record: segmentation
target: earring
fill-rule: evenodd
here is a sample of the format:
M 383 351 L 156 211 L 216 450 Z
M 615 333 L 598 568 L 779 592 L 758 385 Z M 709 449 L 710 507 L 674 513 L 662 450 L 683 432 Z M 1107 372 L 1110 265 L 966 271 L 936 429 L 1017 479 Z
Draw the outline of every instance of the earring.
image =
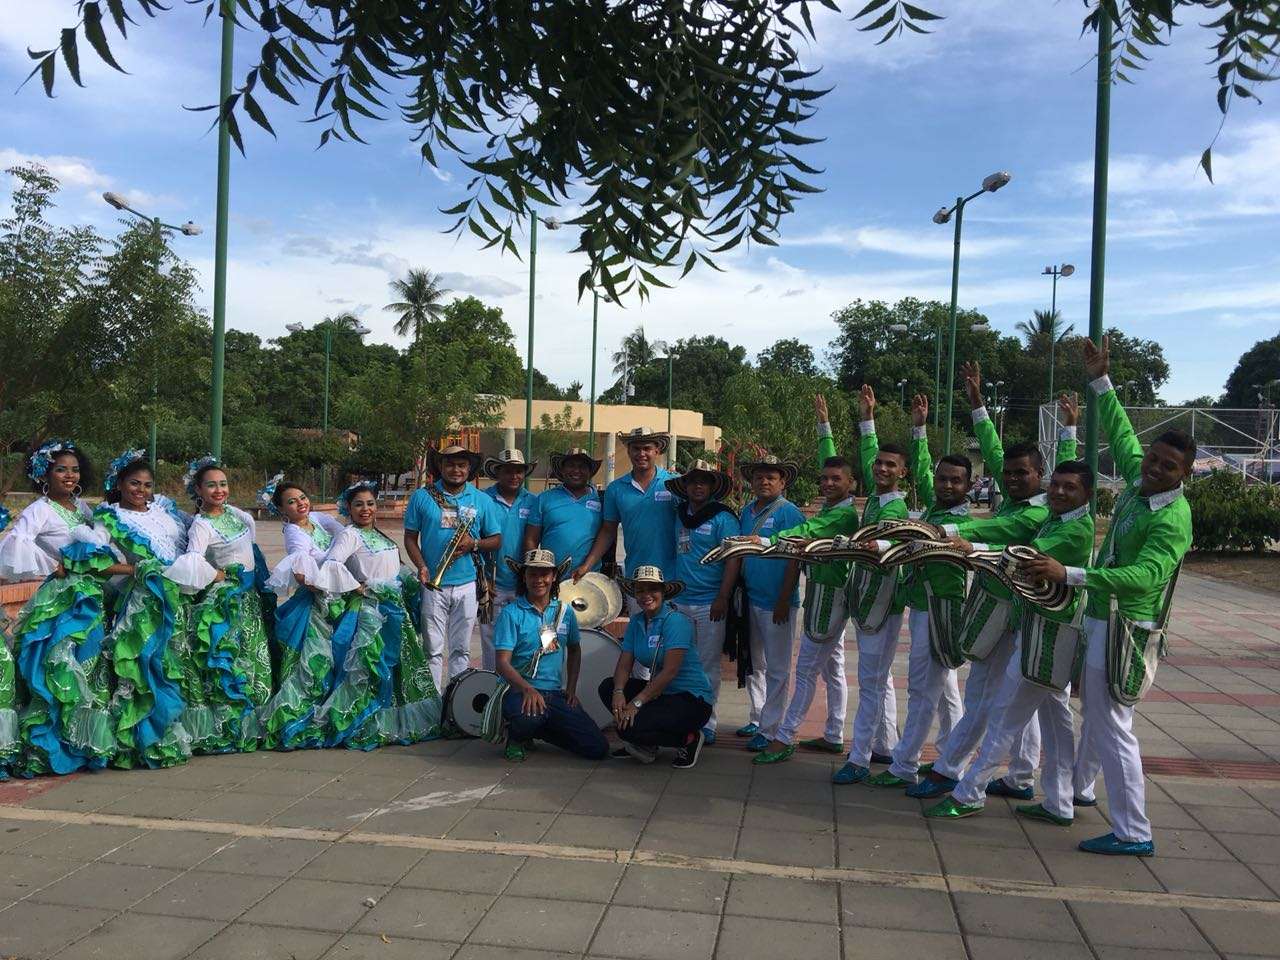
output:
M 47 497 L 49 492 L 49 486 L 47 481 L 42 483 L 41 488 L 41 494 Z
M 77 484 L 73 490 L 73 498 L 77 499 L 81 497 L 83 493 L 83 489 L 81 485 Z

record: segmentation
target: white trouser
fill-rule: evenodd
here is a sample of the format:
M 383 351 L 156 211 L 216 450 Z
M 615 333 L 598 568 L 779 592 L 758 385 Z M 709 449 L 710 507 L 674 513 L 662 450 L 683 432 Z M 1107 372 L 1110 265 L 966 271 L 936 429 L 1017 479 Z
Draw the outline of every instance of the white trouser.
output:
M 920 757 L 936 716 L 939 721 L 938 742 L 942 741 L 954 726 L 960 710 L 957 671 L 942 666 L 932 654 L 929 633 L 929 610 L 910 609 L 907 616 L 910 638 L 907 717 L 902 736 L 894 750 L 890 772 L 903 779 L 916 780 Z M 947 694 L 953 692 L 954 702 Z
M 448 681 L 470 667 L 470 641 L 477 617 L 476 584 L 472 581 L 459 585 L 442 587 L 438 590 L 424 589 L 420 592 L 423 633 L 433 679 L 438 690 L 445 691 Z
M 716 731 L 717 721 L 714 707 L 718 699 L 721 682 L 724 637 L 726 624 L 724 619 L 712 621 L 710 615 L 711 605 L 694 605 L 677 603 L 676 608 L 693 622 L 695 629 L 695 640 L 700 662 L 711 688 L 713 711 L 705 727 L 712 732 Z
M 1074 754 L 1074 740 L 1068 691 L 1060 691 L 1027 681 L 1021 674 L 1020 637 L 1015 644 L 1015 654 L 1010 660 L 994 706 L 994 713 L 978 754 L 953 793 L 956 800 L 969 806 L 984 806 L 987 784 L 1005 762 L 1015 738 L 1031 723 L 1038 723 L 1044 743 L 1044 764 L 1041 774 L 1045 809 L 1058 816 L 1070 819 L 1074 816 L 1072 797 L 1072 773 Z
M 759 732 L 767 738 L 774 739 L 787 705 L 798 609 L 790 607 L 786 620 L 781 624 L 773 623 L 773 610 L 750 606 L 749 639 L 753 671 L 748 679 L 747 686 L 750 709 L 749 720 L 759 726 Z
M 842 743 L 847 701 L 847 680 L 845 673 L 844 629 L 833 639 L 821 642 L 813 640 L 803 633 L 795 666 L 794 687 L 785 717 L 775 738 L 785 744 L 793 744 L 799 728 L 804 721 L 816 693 L 817 679 L 821 677 L 826 687 L 827 707 L 824 738 L 832 743 Z
M 939 757 L 933 767 L 934 772 L 958 780 L 962 778 L 972 756 L 984 737 L 991 719 L 1004 677 L 1015 648 L 1013 632 L 1008 632 L 997 643 L 992 651 L 984 660 L 972 661 L 966 683 L 963 714 L 948 736 L 938 745 Z M 1028 723 L 1011 744 L 1008 775 L 1003 778 L 1009 786 L 1021 789 L 1034 786 L 1034 774 L 1040 755 L 1040 732 L 1038 723 Z
M 494 593 L 493 604 L 493 622 L 480 624 L 482 669 L 494 672 L 496 668 L 496 654 L 494 646 L 494 630 L 497 620 L 505 606 L 515 600 L 515 591 L 502 588 L 497 588 Z
M 876 747 L 876 752 L 891 752 L 896 744 L 896 706 L 894 721 L 889 721 L 887 716 L 893 693 L 890 676 L 900 632 L 902 613 L 889 615 L 879 631 L 869 632 L 857 628 L 858 662 L 857 670 L 859 691 L 857 707 L 854 720 L 849 762 L 864 767 L 869 764 L 874 739 L 881 738 L 885 741 Z
M 1114 834 L 1123 842 L 1146 842 L 1152 839 L 1151 824 L 1145 813 L 1145 783 L 1138 741 L 1133 732 L 1134 708 L 1117 703 L 1109 692 L 1106 669 L 1106 647 L 1108 639 L 1108 623 L 1086 616 L 1083 622 L 1087 645 L 1082 691 L 1083 723 L 1080 742 L 1088 745 L 1086 755 L 1100 760 Z

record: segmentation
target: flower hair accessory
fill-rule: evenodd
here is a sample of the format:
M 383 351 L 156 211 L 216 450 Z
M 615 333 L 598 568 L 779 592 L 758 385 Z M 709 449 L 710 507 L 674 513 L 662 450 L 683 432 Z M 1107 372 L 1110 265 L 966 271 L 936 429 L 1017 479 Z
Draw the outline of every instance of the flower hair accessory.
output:
M 76 452 L 78 448 L 71 440 L 50 440 L 40 447 L 32 454 L 28 475 L 33 482 L 40 482 L 44 480 L 55 457 L 61 453 Z
M 110 461 L 104 483 L 104 490 L 109 492 L 115 489 L 119 473 L 133 463 L 145 459 L 148 452 L 142 449 L 129 449 L 116 458 Z
M 200 471 L 208 466 L 220 465 L 220 461 L 211 455 L 205 455 L 190 462 L 187 471 L 184 475 L 183 480 L 184 488 L 192 501 L 199 501 L 199 497 L 196 485 L 196 478 Z
M 256 499 L 260 507 L 266 510 L 269 516 L 277 517 L 281 514 L 274 502 L 274 495 L 284 476 L 284 472 L 279 472 L 271 478 L 257 494 Z
M 367 490 L 373 494 L 376 500 L 379 490 L 377 482 L 370 480 L 361 480 L 349 486 L 340 493 L 337 499 L 337 511 L 344 518 L 350 518 L 350 500 L 356 493 Z

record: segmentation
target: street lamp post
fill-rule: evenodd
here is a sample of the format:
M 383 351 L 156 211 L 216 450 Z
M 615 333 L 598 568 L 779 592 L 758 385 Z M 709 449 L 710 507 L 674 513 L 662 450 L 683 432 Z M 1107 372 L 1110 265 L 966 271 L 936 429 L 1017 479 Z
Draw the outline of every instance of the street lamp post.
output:
M 186 236 L 199 236 L 203 230 L 191 220 L 180 226 L 163 223 L 158 217 L 150 217 L 129 206 L 122 196 L 113 192 L 105 192 L 103 196 L 104 201 L 115 209 L 127 212 L 151 225 L 154 241 L 156 245 L 155 272 L 158 279 L 160 271 L 162 231 L 177 231 Z M 157 463 L 157 443 L 158 437 L 156 404 L 158 391 L 158 375 L 153 363 L 152 377 L 151 418 L 149 433 L 149 460 L 151 470 L 154 476 Z
M 1136 385 L 1136 381 L 1129 380 L 1125 382 L 1123 385 L 1125 393 L 1124 392 L 1125 399 L 1124 404 L 1127 408 L 1130 404 L 1130 390 L 1132 386 Z
M 650 345 L 659 352 L 651 359 L 657 361 L 666 360 L 668 376 L 667 433 L 668 438 L 667 461 L 668 470 L 673 466 L 675 453 L 672 434 L 673 420 L 673 366 L 674 352 L 670 346 L 661 340 Z
M 1059 277 L 1066 278 L 1071 276 L 1076 268 L 1071 264 L 1045 266 L 1042 274 L 1052 276 L 1052 286 L 1050 320 L 1051 324 L 1049 351 L 1048 401 L 1051 405 L 1054 400 L 1055 352 L 1057 336 L 1056 309 L 1056 285 Z
M 905 410 L 905 386 L 908 381 L 904 378 L 896 384 L 900 392 L 900 404 Z
M 323 330 L 325 347 L 324 385 L 323 394 L 322 429 L 321 441 L 327 439 L 329 424 L 330 383 L 331 363 L 332 335 L 335 324 L 333 319 L 328 318 L 316 326 Z M 327 501 L 327 465 L 321 465 L 321 502 Z M 306 329 L 302 323 L 286 323 L 286 330 L 292 333 L 301 333 Z M 351 330 L 359 336 L 367 335 L 371 330 L 357 323 Z
M 542 218 L 535 214 L 531 219 L 530 243 L 528 329 L 525 410 L 526 414 L 524 452 L 526 461 L 531 461 L 532 455 L 533 360 L 534 348 L 536 260 L 537 246 L 537 228 L 540 218 L 549 231 L 559 229 L 561 225 L 560 221 L 552 217 Z
M 945 224 L 955 215 L 951 293 L 949 317 L 949 342 L 946 415 L 943 450 L 950 451 L 950 446 L 954 392 L 957 305 L 958 297 L 958 278 L 963 211 L 966 204 L 984 193 L 993 193 L 1009 183 L 1012 178 L 1008 172 L 998 171 L 985 178 L 979 190 L 967 196 L 959 196 L 953 206 L 940 208 L 933 216 L 933 221 L 938 224 Z
M 589 405 L 589 422 L 588 453 L 594 455 L 595 430 L 596 371 L 599 299 L 598 292 L 593 291 L 592 342 Z
M 940 422 L 941 356 L 941 345 L 942 327 L 941 323 L 934 323 L 933 328 L 933 333 L 935 344 L 935 371 L 932 401 L 934 424 L 936 429 Z M 906 334 L 911 329 L 905 324 L 894 324 L 889 327 L 891 332 Z
M 1000 405 L 1000 397 L 999 392 L 1000 388 L 1004 386 L 1004 381 L 998 380 L 993 383 L 987 381 L 986 386 L 992 390 L 992 404 L 996 411 L 999 422 L 999 435 L 1002 442 L 1003 439 L 1003 428 L 1004 422 L 1003 411 Z

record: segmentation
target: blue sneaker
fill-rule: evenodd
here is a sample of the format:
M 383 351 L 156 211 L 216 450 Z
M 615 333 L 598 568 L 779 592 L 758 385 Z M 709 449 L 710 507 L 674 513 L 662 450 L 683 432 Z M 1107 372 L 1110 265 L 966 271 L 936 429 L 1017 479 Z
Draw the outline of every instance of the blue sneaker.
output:
M 735 731 L 736 736 L 744 738 L 749 738 L 754 736 L 759 733 L 759 726 L 752 721 Z
M 1081 841 L 1078 846 L 1081 851 L 1104 855 L 1150 857 L 1154 855 L 1154 845 L 1152 841 L 1138 842 L 1127 842 L 1119 840 L 1113 832 L 1103 836 Z
M 748 751 L 758 753 L 764 751 L 770 745 L 770 740 L 762 734 L 756 733 L 747 743 L 745 747 Z
M 713 745 L 716 741 L 716 735 L 715 731 L 709 728 L 703 728 L 702 732 L 704 741 L 704 746 L 709 745 Z
M 940 775 L 926 777 L 906 789 L 906 796 L 919 799 L 932 799 L 940 797 L 952 791 L 957 785 L 957 780 Z
M 868 767 L 857 765 L 851 762 L 846 762 L 832 777 L 832 782 L 841 785 L 858 783 L 866 779 L 870 772 Z
M 996 779 L 987 784 L 985 792 L 988 796 L 1004 797 L 1019 800 L 1032 800 L 1035 796 L 1033 787 L 1018 788 L 1009 786 L 1003 779 Z

